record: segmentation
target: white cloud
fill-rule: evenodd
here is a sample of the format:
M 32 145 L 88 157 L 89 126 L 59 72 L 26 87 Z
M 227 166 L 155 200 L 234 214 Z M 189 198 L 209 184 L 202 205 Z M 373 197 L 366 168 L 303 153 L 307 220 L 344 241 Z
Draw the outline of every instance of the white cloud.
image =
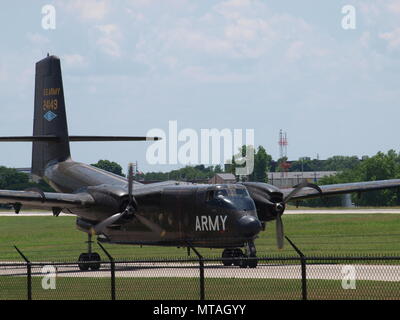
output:
M 398 14 L 400 14 L 400 1 L 398 0 L 393 0 L 395 1 L 391 1 L 387 6 L 388 10 L 393 13 Z
M 83 67 L 87 65 L 87 63 L 86 59 L 82 55 L 76 54 L 66 54 L 62 56 L 63 63 L 64 63 L 69 67 Z
M 387 41 L 388 43 L 389 48 L 393 49 L 396 48 L 400 47 L 400 28 L 397 28 L 393 30 L 394 31 L 379 34 L 379 37 Z
M 368 48 L 371 40 L 371 33 L 369 32 L 365 32 L 360 36 L 359 41 L 362 47 L 367 48 Z
M 249 80 L 249 76 L 238 73 L 232 72 L 224 72 L 222 73 L 212 72 L 201 66 L 188 66 L 183 69 L 182 74 L 192 80 L 195 80 L 199 82 L 210 83 L 232 83 L 245 82 Z
M 200 14 L 192 14 L 189 7 L 186 12 L 170 12 L 162 15 L 162 19 L 151 20 L 146 12 L 142 12 L 143 18 L 137 27 L 140 31 L 135 43 L 133 55 L 135 61 L 146 65 L 152 73 L 173 70 L 196 80 L 225 81 L 238 80 L 237 75 L 247 77 L 256 75 L 265 76 L 261 70 L 270 69 L 270 64 L 285 67 L 287 61 L 297 62 L 304 58 L 311 57 L 309 63 L 320 60 L 332 51 L 328 47 L 330 40 L 325 38 L 302 18 L 289 14 L 272 12 L 263 0 L 231 0 L 220 2 L 199 12 Z M 192 65 L 196 60 L 196 66 Z
M 41 45 L 49 43 L 49 39 L 46 37 L 38 33 L 29 33 L 31 32 L 27 33 L 27 37 L 30 42 L 35 45 Z
M 300 41 L 294 41 L 287 50 L 285 56 L 286 54 L 286 58 L 290 61 L 294 61 L 298 60 L 303 56 L 304 50 L 304 42 Z
M 109 9 L 107 1 L 103 0 L 73 0 L 63 4 L 69 10 L 77 13 L 81 19 L 88 20 L 102 20 L 106 15 Z
M 213 11 L 221 15 L 227 19 L 237 19 L 245 15 L 256 15 L 264 13 L 267 9 L 267 7 L 262 1 L 256 0 L 227 0 L 229 1 L 224 1 L 217 4 L 213 7 Z
M 149 47 L 162 46 L 164 50 L 173 51 L 177 53 L 183 49 L 189 49 L 192 54 L 204 54 L 218 57 L 252 59 L 263 57 L 273 46 L 282 41 L 295 40 L 299 34 L 306 37 L 313 29 L 303 20 L 287 15 L 264 15 L 259 13 L 268 11 L 267 7 L 260 1 L 232 0 L 216 5 L 199 18 L 194 17 L 175 19 L 165 28 L 159 25 L 153 27 L 157 35 L 147 43 L 146 39 L 141 39 L 140 44 L 137 48 L 151 50 Z
M 110 56 L 115 57 L 121 57 L 121 52 L 120 43 L 123 37 L 121 32 L 118 26 L 114 24 L 108 24 L 104 25 L 99 25 L 95 27 L 100 33 L 100 35 L 96 43 L 97 43 L 103 52 Z

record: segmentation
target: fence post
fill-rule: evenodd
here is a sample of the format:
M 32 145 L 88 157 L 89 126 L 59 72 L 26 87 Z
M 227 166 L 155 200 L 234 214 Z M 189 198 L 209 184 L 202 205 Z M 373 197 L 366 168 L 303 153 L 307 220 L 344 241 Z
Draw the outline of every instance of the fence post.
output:
M 27 264 L 27 298 L 28 300 L 32 300 L 32 268 L 31 263 L 27 257 L 14 245 L 15 248 L 20 255 L 25 261 Z
M 199 263 L 200 279 L 200 299 L 201 301 L 205 300 L 205 287 L 204 268 L 204 260 L 202 256 L 194 247 L 189 244 L 188 243 L 188 247 L 195 252 L 195 253 L 199 259 Z
M 301 267 L 302 287 L 302 300 L 307 300 L 307 283 L 306 264 L 306 258 L 304 255 L 296 245 L 286 236 L 285 237 L 286 239 L 289 243 L 299 255 L 300 257 Z
M 110 261 L 111 277 L 111 300 L 116 300 L 116 296 L 115 273 L 115 263 L 114 259 L 109 253 L 102 245 L 99 241 L 98 244 L 103 251 L 107 256 Z

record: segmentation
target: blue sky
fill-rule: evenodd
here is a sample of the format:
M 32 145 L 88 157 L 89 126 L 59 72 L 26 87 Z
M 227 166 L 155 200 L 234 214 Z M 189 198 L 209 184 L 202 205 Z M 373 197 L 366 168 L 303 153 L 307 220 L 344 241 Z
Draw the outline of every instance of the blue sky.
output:
M 256 145 L 263 145 L 275 159 L 279 156 L 278 135 L 281 128 L 288 132 L 288 158 L 293 159 L 305 156 L 325 158 L 335 155 L 372 155 L 379 151 L 399 150 L 400 46 L 400 0 L 295 1 L 228 0 L 224 1 L 154 0 L 109 1 L 105 0 L 65 1 L 4 1 L 0 15 L 0 33 L 2 41 L 0 57 L 0 135 L 29 135 L 32 131 L 34 64 L 49 52 L 61 58 L 70 134 L 125 135 L 142 135 L 152 128 L 167 129 L 169 120 L 178 120 L 178 129 L 225 128 L 254 128 Z M 101 159 L 115 160 L 125 167 L 128 162 L 138 160 L 141 171 L 166 170 L 172 166 L 148 165 L 145 158 L 147 143 L 76 143 L 71 146 L 74 160 L 91 163 Z M 15 167 L 30 166 L 31 146 L 27 143 L 3 143 L 0 149 L 0 164 Z M 51 4 L 56 8 L 56 30 L 45 30 L 41 27 L 42 5 Z M 356 30 L 344 30 L 341 25 L 343 5 L 353 5 L 356 10 Z

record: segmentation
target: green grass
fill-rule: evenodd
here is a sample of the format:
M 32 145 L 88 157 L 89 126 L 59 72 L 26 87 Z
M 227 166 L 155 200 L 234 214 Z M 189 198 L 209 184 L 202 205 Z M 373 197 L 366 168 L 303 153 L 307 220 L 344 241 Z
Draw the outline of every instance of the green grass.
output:
M 288 204 L 286 207 L 287 210 L 353 210 L 374 209 L 400 209 L 400 206 L 389 206 L 385 207 L 367 206 L 347 207 L 340 206 L 336 207 L 312 207 L 302 206 L 301 204 L 298 206 L 292 204 Z
M 223 279 L 207 278 L 205 282 L 205 291 L 206 299 L 231 300 L 237 299 L 252 300 L 278 300 L 301 299 L 301 280 L 251 279 Z M 192 278 L 116 278 L 116 299 L 126 299 L 137 300 L 156 299 L 199 300 L 199 280 Z M 356 281 L 356 290 L 344 290 L 341 286 L 341 281 L 329 280 L 308 280 L 308 299 L 399 299 L 400 293 L 400 283 L 373 281 Z M 105 300 L 111 298 L 109 278 L 82 278 L 62 277 L 56 278 L 56 290 L 44 290 L 41 286 L 42 278 L 34 277 L 32 281 L 32 299 L 56 299 L 63 300 L 98 299 Z M 15 300 L 27 298 L 26 285 L 26 278 L 22 277 L 1 276 L 0 281 L 0 300 Z
M 288 215 L 283 217 L 285 228 L 285 234 L 307 255 L 380 255 L 400 255 L 400 216 L 387 214 L 351 215 Z M 54 217 L 50 216 L 40 217 L 29 217 L 25 216 L 7 217 L 0 217 L 0 261 L 13 260 L 22 260 L 12 245 L 18 246 L 32 261 L 55 260 L 76 260 L 80 253 L 86 251 L 86 235 L 75 228 L 75 217 L 67 216 Z M 122 259 L 183 257 L 187 255 L 186 249 L 163 247 L 120 245 L 104 245 L 114 257 Z M 256 241 L 258 256 L 296 256 L 294 251 L 286 242 L 284 250 L 276 249 L 275 230 L 275 222 L 267 223 L 267 228 Z M 220 256 L 222 250 L 199 249 L 204 256 Z M 101 254 L 102 252 L 96 243 L 95 250 Z

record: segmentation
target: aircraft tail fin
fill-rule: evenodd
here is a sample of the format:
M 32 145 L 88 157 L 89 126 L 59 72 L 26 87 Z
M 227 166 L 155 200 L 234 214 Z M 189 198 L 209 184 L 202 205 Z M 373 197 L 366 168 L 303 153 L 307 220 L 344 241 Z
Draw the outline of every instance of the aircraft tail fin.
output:
M 32 156 L 32 173 L 37 176 L 43 177 L 46 166 L 53 161 L 54 163 L 66 160 L 70 157 L 70 148 L 63 88 L 60 60 L 57 56 L 48 56 L 36 63 L 35 90 L 34 113 L 33 136 L 54 136 L 58 139 L 51 140 L 33 141 Z
M 70 158 L 70 142 L 94 141 L 154 141 L 162 139 L 158 137 L 136 136 L 69 136 L 68 131 L 63 86 L 60 59 L 55 56 L 48 56 L 36 63 L 35 89 L 33 135 L 31 136 L 16 136 L 0 137 L 0 142 L 33 142 L 32 153 L 32 167 L 31 172 L 36 176 L 43 177 L 47 166 L 51 164 L 64 161 Z

